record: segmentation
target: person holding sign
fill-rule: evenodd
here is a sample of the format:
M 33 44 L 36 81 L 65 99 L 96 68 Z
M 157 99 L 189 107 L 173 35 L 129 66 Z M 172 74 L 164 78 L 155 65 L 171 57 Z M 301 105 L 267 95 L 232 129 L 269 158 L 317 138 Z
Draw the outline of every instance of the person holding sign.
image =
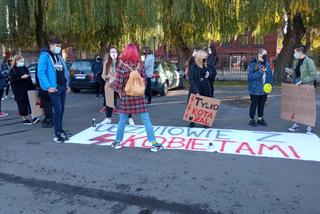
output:
M 308 85 L 312 85 L 316 86 L 316 82 L 317 70 L 316 66 L 313 60 L 307 56 L 306 57 L 307 49 L 305 46 L 301 46 L 297 48 L 296 48 L 294 53 L 294 57 L 295 59 L 293 63 L 293 67 L 292 69 L 288 68 L 285 69 L 285 71 L 293 80 L 293 84 L 299 85 L 303 84 Z M 288 130 L 294 132 L 299 130 L 300 129 L 300 125 L 298 123 L 294 123 Z M 309 126 L 308 125 L 306 133 L 309 134 L 313 134 L 313 128 Z
M 258 52 L 258 57 L 251 62 L 248 69 L 248 87 L 250 95 L 251 101 L 249 116 L 250 116 L 249 125 L 257 128 L 257 124 L 263 126 L 268 126 L 264 118 L 264 109 L 268 94 L 272 92 L 273 76 L 272 71 L 270 66 L 267 60 L 267 51 L 264 49 L 260 49 Z M 258 110 L 258 118 L 257 123 L 255 119 L 256 110 Z
M 143 69 L 140 63 L 140 57 L 137 49 L 134 44 L 128 44 L 125 48 L 120 58 L 121 60 L 118 65 L 116 70 L 115 79 L 111 83 L 112 88 L 119 93 L 121 106 L 118 126 L 116 138 L 112 144 L 112 148 L 117 149 L 122 149 L 121 143 L 124 137 L 125 128 L 128 120 L 129 114 L 139 114 L 141 119 L 143 123 L 147 134 L 147 138 L 148 142 L 152 144 L 151 151 L 153 152 L 157 152 L 164 148 L 163 147 L 162 144 L 157 143 L 152 125 L 146 105 L 144 97 L 145 95 L 145 81 L 142 77 L 141 73 Z
M 195 63 L 190 66 L 189 73 L 188 73 L 190 85 L 189 92 L 189 98 L 191 94 L 200 95 L 207 97 L 212 97 L 213 95 L 212 91 L 212 87 L 210 83 L 209 78 L 211 75 L 208 68 L 207 67 L 207 62 L 206 64 L 207 58 L 207 53 L 202 50 L 198 50 L 195 56 Z M 195 122 L 191 122 L 189 125 L 191 128 L 195 126 Z

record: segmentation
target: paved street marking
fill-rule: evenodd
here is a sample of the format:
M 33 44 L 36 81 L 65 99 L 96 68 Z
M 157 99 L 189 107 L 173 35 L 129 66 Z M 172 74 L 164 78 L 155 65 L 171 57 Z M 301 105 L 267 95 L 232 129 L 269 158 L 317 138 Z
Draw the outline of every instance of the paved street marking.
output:
M 155 134 L 159 143 L 163 143 L 165 149 L 172 149 L 209 152 L 214 152 L 262 157 L 284 158 L 289 159 L 305 160 L 320 161 L 320 139 L 315 135 L 310 135 L 295 133 L 265 132 L 261 131 L 234 130 L 224 129 L 214 129 L 192 128 L 164 126 L 154 126 Z M 67 143 L 104 145 L 109 146 L 115 139 L 117 129 L 117 125 L 111 124 L 106 125 L 98 124 L 97 127 L 91 127 L 71 137 Z M 133 147 L 150 148 L 151 145 L 147 141 L 145 130 L 143 126 L 127 126 L 122 145 L 125 147 Z

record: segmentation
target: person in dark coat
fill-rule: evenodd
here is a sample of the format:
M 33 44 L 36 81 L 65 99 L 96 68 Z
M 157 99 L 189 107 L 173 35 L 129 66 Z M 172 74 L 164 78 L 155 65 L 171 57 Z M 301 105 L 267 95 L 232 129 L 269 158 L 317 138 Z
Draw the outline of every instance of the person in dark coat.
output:
M 249 66 L 248 71 L 248 91 L 249 89 L 251 103 L 249 113 L 250 120 L 249 121 L 249 125 L 254 127 L 258 126 L 256 125 L 267 126 L 264 117 L 264 109 L 268 94 L 264 92 L 263 88 L 265 84 L 273 84 L 273 76 L 271 68 L 267 59 L 267 51 L 263 48 L 258 51 L 258 57 L 252 61 Z M 255 119 L 256 111 L 257 109 L 258 117 L 257 123 Z
M 0 117 L 4 117 L 8 115 L 7 113 L 2 112 L 1 105 L 2 98 L 3 96 L 5 86 L 6 88 L 7 83 L 5 78 L 5 74 L 4 76 L 0 71 Z
M 45 117 L 42 122 L 42 127 L 45 128 L 52 128 L 53 126 L 53 108 L 52 104 L 51 99 L 49 96 L 48 92 L 41 89 L 38 76 L 38 69 L 36 68 L 35 76 L 36 84 L 38 88 L 39 91 L 38 96 L 39 96 L 41 100 L 42 106 L 44 110 Z M 49 52 L 49 48 L 47 51 Z
M 7 99 L 9 94 L 10 87 L 11 85 L 9 76 L 9 72 L 11 68 L 12 60 L 12 58 L 10 58 L 6 56 L 6 58 L 5 56 L 1 65 L 1 72 L 4 77 L 5 77 L 6 83 L 5 90 L 5 94 L 4 99 Z
M 209 71 L 212 75 L 211 74 L 209 80 L 212 90 L 212 97 L 214 97 L 214 83 L 217 73 L 216 69 L 216 65 L 218 61 L 218 57 L 216 51 L 216 49 L 214 45 L 212 45 L 208 48 L 208 52 L 209 56 L 207 62 L 208 67 Z
M 92 70 L 94 74 L 94 76 L 96 83 L 96 97 L 99 98 L 102 93 L 103 95 L 103 90 L 105 82 L 104 81 L 101 76 L 102 75 L 103 67 L 102 63 L 102 59 L 101 57 L 97 55 L 95 59 L 95 61 L 92 67 Z
M 188 74 L 189 76 L 190 87 L 189 90 L 189 98 L 191 94 L 200 95 L 208 97 L 212 97 L 212 89 L 210 84 L 209 79 L 212 74 L 210 73 L 208 68 L 206 64 L 207 57 L 207 53 L 203 50 L 199 50 L 195 56 L 195 62 L 191 67 Z M 189 126 L 190 127 L 194 127 L 195 125 L 192 121 Z
M 39 120 L 39 118 L 32 118 L 32 120 L 31 121 L 27 119 L 27 116 L 31 114 L 31 110 L 27 91 L 29 90 L 33 90 L 35 89 L 31 79 L 31 76 L 27 68 L 24 64 L 24 60 L 22 56 L 17 54 L 14 58 L 13 62 L 12 67 L 9 73 L 10 79 L 15 97 L 15 101 L 17 102 L 18 107 L 20 116 L 21 116 L 25 125 L 31 125 L 37 123 Z

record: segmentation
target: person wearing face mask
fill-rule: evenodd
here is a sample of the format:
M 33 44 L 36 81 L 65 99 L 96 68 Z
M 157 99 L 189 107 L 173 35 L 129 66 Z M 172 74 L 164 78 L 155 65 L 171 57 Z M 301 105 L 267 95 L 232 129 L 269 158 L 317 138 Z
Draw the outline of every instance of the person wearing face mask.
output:
M 111 47 L 109 52 L 106 53 L 104 59 L 103 71 L 101 76 L 105 83 L 104 89 L 105 93 L 106 116 L 106 118 L 100 123 L 103 124 L 111 124 L 112 120 L 112 115 L 116 108 L 118 97 L 118 95 L 111 86 L 111 83 L 115 80 L 116 76 L 116 69 L 119 64 L 119 61 L 117 49 L 115 47 Z M 129 125 L 135 125 L 134 121 L 132 117 L 132 114 L 129 114 L 128 117 Z
M 8 115 L 7 113 L 3 112 L 2 111 L 1 107 L 1 103 L 4 91 L 4 87 L 5 88 L 7 84 L 5 75 L 0 72 L 0 117 L 4 117 Z
M 12 64 L 12 58 L 10 58 L 6 56 L 6 58 L 5 56 L 1 65 L 1 72 L 2 74 L 5 78 L 6 82 L 5 91 L 5 96 L 1 99 L 3 100 L 7 99 L 9 94 L 10 87 L 11 85 L 9 76 L 9 72 L 11 68 Z M 12 97 L 14 97 L 13 95 Z
M 70 88 L 69 87 L 70 81 L 68 68 L 66 64 L 61 55 L 61 40 L 58 38 L 53 38 L 49 40 L 49 49 L 46 48 L 42 49 L 39 57 L 38 68 L 38 76 L 41 89 L 48 92 L 52 103 L 53 109 L 53 114 L 54 132 L 55 136 L 54 138 L 54 142 L 59 143 L 63 143 L 68 137 L 68 133 L 64 130 L 62 126 L 64 110 L 65 106 L 66 94 L 70 92 Z
M 209 81 L 212 88 L 212 97 L 214 97 L 214 84 L 215 78 L 217 74 L 216 68 L 215 68 L 218 61 L 218 57 L 217 55 L 215 46 L 212 44 L 208 49 L 208 55 L 209 53 L 208 62 L 208 68 L 211 74 L 210 77 Z
M 12 86 L 15 96 L 15 100 L 18 106 L 19 114 L 23 120 L 23 124 L 27 125 L 31 125 L 37 123 L 39 120 L 39 118 L 32 118 L 32 120 L 31 121 L 27 119 L 27 116 L 31 114 L 31 110 L 28 95 L 28 90 L 33 90 L 35 89 L 31 79 L 31 76 L 27 68 L 24 64 L 24 58 L 20 55 L 16 55 L 13 60 L 12 67 L 9 73 Z
M 100 56 L 97 55 L 95 59 L 95 61 L 92 67 L 92 70 L 94 74 L 94 76 L 96 83 L 96 97 L 99 99 L 103 91 L 104 82 L 102 78 L 101 77 L 103 68 L 102 64 L 102 60 Z
M 263 89 L 265 84 L 273 84 L 273 76 L 271 68 L 267 59 L 267 51 L 264 49 L 260 49 L 258 52 L 258 57 L 251 62 L 248 68 L 248 87 L 250 95 L 251 101 L 250 109 L 249 114 L 250 118 L 249 125 L 256 128 L 257 124 L 263 126 L 268 126 L 264 118 L 264 109 L 267 98 L 267 94 Z M 258 118 L 257 123 L 255 119 L 256 111 L 258 109 Z
M 294 54 L 293 69 L 287 68 L 284 70 L 291 76 L 293 80 L 293 84 L 300 85 L 302 84 L 307 85 L 312 85 L 316 86 L 316 82 L 317 70 L 316 66 L 313 60 L 306 55 L 308 49 L 304 46 L 299 46 L 301 47 L 296 48 Z M 288 130 L 294 132 L 299 130 L 300 129 L 300 125 L 298 123 L 294 123 Z M 313 134 L 313 128 L 309 126 L 307 129 L 306 133 L 309 134 Z
M 189 73 L 188 72 L 190 85 L 189 92 L 189 98 L 191 94 L 193 94 L 200 95 L 208 97 L 212 97 L 212 89 L 209 80 L 211 73 L 210 73 L 206 63 L 207 59 L 207 54 L 206 52 L 202 50 L 198 50 L 194 57 L 194 64 L 191 65 Z M 189 125 L 190 128 L 194 127 L 195 123 L 191 122 Z

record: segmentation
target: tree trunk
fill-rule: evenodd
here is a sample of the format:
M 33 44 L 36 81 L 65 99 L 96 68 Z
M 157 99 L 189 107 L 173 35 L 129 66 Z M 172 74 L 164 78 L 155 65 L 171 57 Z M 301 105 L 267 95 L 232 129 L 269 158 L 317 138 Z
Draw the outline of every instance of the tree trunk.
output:
M 286 73 L 284 72 L 285 68 L 285 67 L 289 66 L 292 61 L 292 57 L 294 52 L 294 50 L 297 46 L 301 45 L 301 41 L 303 37 L 305 34 L 306 30 L 303 23 L 303 20 L 300 13 L 295 14 L 295 15 L 291 21 L 290 13 L 287 25 L 287 32 L 284 36 L 283 43 L 283 47 L 277 58 L 275 62 L 275 70 L 274 77 L 276 83 L 286 82 Z
M 37 9 L 35 12 L 35 19 L 36 25 L 35 29 L 36 41 L 39 49 L 43 48 L 44 47 L 49 47 L 48 40 L 47 36 L 43 30 L 44 22 L 44 14 L 43 7 L 44 2 L 41 1 L 43 0 L 38 0 L 37 3 Z

